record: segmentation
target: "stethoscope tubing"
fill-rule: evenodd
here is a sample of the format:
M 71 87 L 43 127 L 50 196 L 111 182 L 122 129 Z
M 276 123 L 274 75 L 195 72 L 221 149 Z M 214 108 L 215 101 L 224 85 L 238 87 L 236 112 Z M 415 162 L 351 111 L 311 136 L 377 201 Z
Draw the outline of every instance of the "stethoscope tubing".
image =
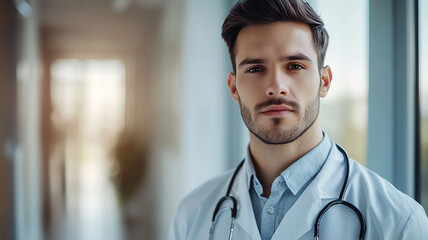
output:
M 349 158 L 345 150 L 336 143 L 337 148 L 343 155 L 345 159 L 346 164 L 345 179 L 342 186 L 339 198 L 328 203 L 326 205 L 318 214 L 315 222 L 314 231 L 314 238 L 319 240 L 319 232 L 321 220 L 323 216 L 329 209 L 335 205 L 343 205 L 349 208 L 356 214 L 358 218 L 360 223 L 360 227 L 359 240 L 363 240 L 365 238 L 366 228 L 366 224 L 363 216 L 359 210 L 351 203 L 344 200 L 344 196 L 348 183 L 349 174 L 350 162 Z M 231 211 L 231 223 L 229 231 L 229 235 L 228 239 L 231 240 L 233 235 L 235 221 L 237 214 L 237 206 L 238 202 L 234 197 L 229 195 L 234 184 L 235 179 L 239 171 L 242 167 L 245 161 L 244 158 L 236 168 L 233 175 L 231 179 L 225 196 L 222 197 L 217 203 L 213 214 L 211 227 L 210 228 L 210 232 L 209 239 L 213 238 L 212 237 L 213 231 L 215 218 L 221 206 L 224 202 L 228 200 L 232 201 L 233 205 Z
M 319 239 L 319 230 L 320 224 L 322 217 L 332 206 L 337 205 L 343 205 L 351 209 L 357 216 L 359 220 L 360 224 L 359 240 L 363 240 L 365 237 L 366 228 L 366 224 L 363 216 L 357 207 L 356 207 L 352 204 L 351 203 L 344 200 L 344 194 L 346 190 L 348 183 L 349 174 L 350 162 L 349 158 L 345 150 L 337 144 L 336 145 L 338 149 L 343 155 L 345 159 L 346 167 L 345 175 L 345 179 L 343 183 L 339 197 L 339 198 L 328 203 L 326 205 L 319 213 L 315 221 L 314 234 L 315 239 Z

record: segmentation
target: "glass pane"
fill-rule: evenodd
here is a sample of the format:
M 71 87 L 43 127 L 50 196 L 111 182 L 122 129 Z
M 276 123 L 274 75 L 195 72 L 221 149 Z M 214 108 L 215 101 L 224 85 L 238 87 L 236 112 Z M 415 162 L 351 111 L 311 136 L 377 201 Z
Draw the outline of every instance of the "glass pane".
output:
M 356 1 L 328 0 L 328 1 L 315 0 L 310 2 L 324 21 L 330 37 L 329 47 L 326 54 L 325 65 L 329 65 L 332 69 L 333 79 L 329 94 L 321 102 L 320 117 L 323 129 L 327 132 L 330 138 L 335 141 L 346 149 L 350 157 L 365 165 L 366 159 L 368 99 L 368 0 Z
M 428 212 L 428 70 L 426 66 L 428 66 L 428 1 L 419 1 L 419 10 L 420 8 L 419 17 L 419 41 L 420 45 L 419 52 L 420 85 L 420 93 L 421 125 L 421 184 L 421 203 L 424 207 L 426 212 Z

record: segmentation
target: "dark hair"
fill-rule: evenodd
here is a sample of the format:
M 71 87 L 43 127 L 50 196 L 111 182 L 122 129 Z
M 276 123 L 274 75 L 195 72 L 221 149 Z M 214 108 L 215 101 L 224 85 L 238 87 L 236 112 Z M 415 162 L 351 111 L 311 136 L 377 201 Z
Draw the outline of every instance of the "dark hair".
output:
M 276 22 L 295 22 L 307 24 L 310 28 L 312 33 L 314 45 L 318 55 L 318 66 L 320 70 L 323 66 L 329 38 L 323 22 L 310 5 L 304 0 L 238 0 L 238 2 L 233 6 L 225 20 L 222 27 L 222 36 L 228 47 L 231 60 L 234 72 L 236 71 L 235 54 L 235 45 L 237 37 L 242 28 L 246 26 L 253 25 L 268 24 Z

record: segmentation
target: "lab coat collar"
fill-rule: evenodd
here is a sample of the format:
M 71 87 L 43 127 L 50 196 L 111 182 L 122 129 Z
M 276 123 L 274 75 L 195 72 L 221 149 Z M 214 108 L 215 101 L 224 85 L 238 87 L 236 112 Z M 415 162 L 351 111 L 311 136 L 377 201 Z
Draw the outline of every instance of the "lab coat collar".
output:
M 244 166 L 245 166 L 245 172 L 247 176 L 247 182 L 246 180 L 247 185 L 247 189 L 250 190 L 251 184 L 253 184 L 252 179 L 252 177 L 256 176 L 255 169 L 255 167 L 254 167 L 249 145 L 248 143 L 247 150 Z
M 320 198 L 325 199 L 334 199 L 339 197 L 340 191 L 343 184 L 346 168 L 345 158 L 339 150 L 336 145 L 336 143 L 332 142 L 332 149 L 324 167 L 321 170 L 318 175 L 314 180 L 314 181 L 318 187 L 319 195 L 320 193 Z

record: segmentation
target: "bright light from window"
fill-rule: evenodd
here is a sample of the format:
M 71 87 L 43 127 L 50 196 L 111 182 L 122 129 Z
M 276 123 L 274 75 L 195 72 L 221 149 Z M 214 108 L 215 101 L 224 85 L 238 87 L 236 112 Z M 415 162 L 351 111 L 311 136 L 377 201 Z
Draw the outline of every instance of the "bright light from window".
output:
M 321 105 L 320 116 L 323 128 L 329 135 L 331 139 L 344 146 L 350 156 L 361 163 L 365 164 L 366 160 L 368 97 L 368 1 L 353 1 L 331 0 L 325 1 L 317 0 L 311 2 L 324 21 L 330 37 L 329 46 L 326 55 L 325 64 L 331 66 L 333 76 L 332 85 L 326 98 L 321 100 Z
M 66 194 L 64 223 L 66 227 L 64 232 L 60 234 L 59 239 L 122 239 L 120 209 L 118 205 L 113 187 L 109 178 L 112 161 L 111 151 L 118 135 L 124 128 L 125 102 L 125 67 L 123 63 L 117 60 L 96 60 L 58 59 L 51 65 L 51 86 L 52 120 L 54 128 L 55 140 L 52 147 L 53 151 L 51 158 L 52 166 L 65 165 L 65 188 Z M 62 181 L 53 177 L 51 187 L 59 187 L 53 183 Z M 60 170 L 53 167 L 51 171 Z M 55 177 L 59 174 L 50 174 Z

